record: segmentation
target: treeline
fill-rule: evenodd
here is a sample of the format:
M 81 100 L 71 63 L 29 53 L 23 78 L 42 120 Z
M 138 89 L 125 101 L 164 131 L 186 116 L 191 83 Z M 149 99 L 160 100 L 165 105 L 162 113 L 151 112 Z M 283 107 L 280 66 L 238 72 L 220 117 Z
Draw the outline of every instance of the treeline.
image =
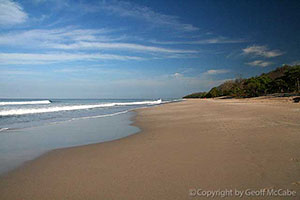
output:
M 210 98 L 224 96 L 238 97 L 242 98 L 247 97 L 254 97 L 276 93 L 299 93 L 300 89 L 300 65 L 291 66 L 285 65 L 280 67 L 275 70 L 265 74 L 265 73 L 258 76 L 245 79 L 241 78 L 236 79 L 231 81 L 227 81 L 217 87 L 212 88 L 209 92 L 201 92 L 188 95 L 182 98 Z

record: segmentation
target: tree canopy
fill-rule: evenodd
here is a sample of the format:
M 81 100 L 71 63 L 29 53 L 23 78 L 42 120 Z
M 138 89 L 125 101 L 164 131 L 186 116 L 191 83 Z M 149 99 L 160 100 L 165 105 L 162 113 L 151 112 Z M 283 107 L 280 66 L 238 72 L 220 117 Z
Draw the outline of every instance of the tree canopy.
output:
M 300 65 L 291 66 L 285 65 L 266 74 L 262 74 L 262 75 L 245 79 L 239 78 L 232 81 L 227 81 L 217 87 L 212 88 L 209 92 L 201 92 L 188 95 L 182 98 L 211 98 L 223 96 L 242 97 L 255 97 L 275 93 L 300 93 Z

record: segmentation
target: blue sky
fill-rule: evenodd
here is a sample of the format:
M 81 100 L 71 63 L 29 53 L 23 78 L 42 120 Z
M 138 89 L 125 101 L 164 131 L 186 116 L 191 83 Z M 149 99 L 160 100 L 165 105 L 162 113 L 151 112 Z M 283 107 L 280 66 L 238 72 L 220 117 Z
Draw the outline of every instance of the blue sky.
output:
M 6 98 L 176 98 L 193 92 L 204 91 L 227 80 L 233 79 L 238 76 L 247 77 L 269 71 L 284 64 L 300 64 L 300 1 L 270 1 L 220 1 L 209 0 L 176 2 L 172 1 L 86 1 L 36 0 L 0 0 L 0 97 Z

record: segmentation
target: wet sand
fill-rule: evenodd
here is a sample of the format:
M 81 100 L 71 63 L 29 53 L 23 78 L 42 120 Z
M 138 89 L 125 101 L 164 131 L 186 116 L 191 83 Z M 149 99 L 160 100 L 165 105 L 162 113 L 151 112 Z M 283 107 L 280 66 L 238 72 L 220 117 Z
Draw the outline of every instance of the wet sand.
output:
M 0 199 L 6 200 L 15 199 L 33 200 L 38 199 L 130 199 L 200 199 L 189 195 L 189 188 L 201 188 L 205 190 L 232 189 L 237 189 L 241 190 L 250 188 L 256 190 L 267 188 L 288 189 L 297 191 L 299 199 L 300 191 L 300 104 L 265 100 L 261 101 L 249 100 L 222 100 L 191 100 L 138 110 L 133 124 L 143 129 L 140 133 L 121 139 L 109 142 L 78 147 L 54 150 L 35 160 L 27 163 L 22 167 L 5 175 L 0 178 Z

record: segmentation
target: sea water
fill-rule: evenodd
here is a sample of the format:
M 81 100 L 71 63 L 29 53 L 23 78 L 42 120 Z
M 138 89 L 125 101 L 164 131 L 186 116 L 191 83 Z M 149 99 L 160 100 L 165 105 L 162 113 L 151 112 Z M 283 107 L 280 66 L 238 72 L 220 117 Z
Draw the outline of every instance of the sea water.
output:
M 54 99 L 0 99 L 0 175 L 19 166 L 26 161 L 31 160 L 48 151 L 54 149 L 96 143 L 108 141 L 128 136 L 139 131 L 137 127 L 131 126 L 131 117 L 135 114 L 129 111 L 137 108 L 157 105 L 172 101 L 173 100 L 150 99 L 146 100 L 128 99 Z
M 137 100 L 133 99 L 129 100 L 99 99 L 53 99 L 49 100 L 21 99 L 0 99 L 0 131 L 16 129 L 39 126 L 43 124 L 53 123 L 72 120 L 76 120 L 82 118 L 88 118 L 103 117 L 120 113 L 126 112 L 131 109 L 146 106 L 157 105 L 165 102 L 160 99 L 158 100 Z

